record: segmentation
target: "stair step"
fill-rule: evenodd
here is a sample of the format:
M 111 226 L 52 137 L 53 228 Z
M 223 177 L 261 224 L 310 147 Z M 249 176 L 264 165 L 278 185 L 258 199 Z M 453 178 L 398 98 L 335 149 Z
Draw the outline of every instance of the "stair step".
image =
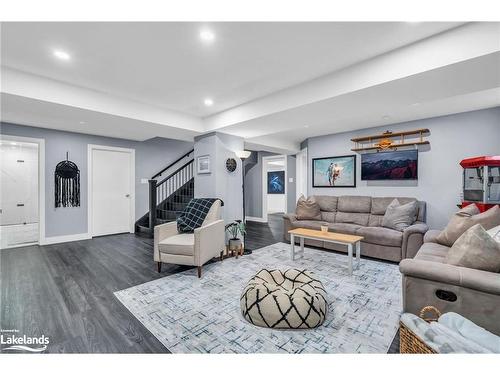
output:
M 192 178 L 168 197 L 157 204 L 157 225 L 162 223 L 175 221 L 180 213 L 185 209 L 190 200 L 194 198 L 194 178 Z M 135 227 L 137 233 L 143 233 L 148 236 L 152 236 L 153 232 L 149 227 L 149 213 L 147 213 L 137 221 Z
M 171 221 L 176 220 L 178 216 L 181 213 L 178 211 L 161 211 L 157 213 L 157 218 L 158 220 Z

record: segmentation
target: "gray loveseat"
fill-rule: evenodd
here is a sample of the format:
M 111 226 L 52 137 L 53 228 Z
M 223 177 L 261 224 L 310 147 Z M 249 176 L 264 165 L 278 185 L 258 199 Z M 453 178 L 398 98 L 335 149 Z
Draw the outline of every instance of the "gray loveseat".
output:
M 331 231 L 341 233 L 358 235 L 365 237 L 361 244 L 361 255 L 398 262 L 405 258 L 413 258 L 422 244 L 424 234 L 429 230 L 425 222 L 425 202 L 418 201 L 417 221 L 403 232 L 387 228 L 381 226 L 382 220 L 388 205 L 393 201 L 395 197 L 344 196 L 324 196 L 316 195 L 315 198 L 321 209 L 322 221 L 304 220 L 297 220 L 296 214 L 288 214 L 284 216 L 284 233 L 285 241 L 290 241 L 288 230 L 298 228 L 320 229 L 322 223 L 327 222 Z M 327 242 L 306 239 L 304 244 L 319 247 L 346 252 L 346 246 L 334 244 Z M 417 200 L 413 198 L 396 197 L 401 204 Z
M 424 243 L 413 259 L 406 259 L 401 262 L 399 267 L 403 277 L 403 311 L 418 314 L 421 308 L 428 305 L 434 306 L 444 313 L 454 311 L 493 333 L 500 335 L 500 274 L 496 273 L 456 266 L 444 263 L 447 254 L 450 248 L 436 243 L 436 237 L 441 232 L 434 230 L 429 230 L 424 237 Z

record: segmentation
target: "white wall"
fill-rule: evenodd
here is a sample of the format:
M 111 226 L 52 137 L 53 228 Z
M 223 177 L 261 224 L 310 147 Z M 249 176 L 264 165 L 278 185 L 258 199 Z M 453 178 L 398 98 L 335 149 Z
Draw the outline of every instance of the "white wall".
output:
M 285 213 L 285 194 L 267 194 L 267 212 L 270 213 Z
M 430 146 L 421 148 L 419 154 L 418 181 L 361 181 L 360 170 L 360 156 L 357 157 L 357 188 L 312 188 L 311 170 L 308 171 L 308 194 L 342 195 L 397 196 L 415 197 L 427 202 L 427 221 L 431 228 L 443 228 L 457 209 L 462 189 L 462 169 L 458 163 L 465 158 L 486 155 L 500 155 L 500 107 L 489 109 L 396 124 L 381 127 L 317 137 L 308 139 L 308 165 L 311 166 L 312 158 L 354 154 L 350 138 L 380 133 L 386 130 L 398 131 L 425 128 L 430 129 L 430 134 L 427 138 L 430 142 Z

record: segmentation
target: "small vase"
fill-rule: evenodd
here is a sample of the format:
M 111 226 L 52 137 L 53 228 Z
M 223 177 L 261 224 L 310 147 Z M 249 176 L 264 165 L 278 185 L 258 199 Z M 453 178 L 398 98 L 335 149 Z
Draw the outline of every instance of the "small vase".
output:
M 241 246 L 241 239 L 237 238 L 233 239 L 229 239 L 229 250 L 239 250 Z

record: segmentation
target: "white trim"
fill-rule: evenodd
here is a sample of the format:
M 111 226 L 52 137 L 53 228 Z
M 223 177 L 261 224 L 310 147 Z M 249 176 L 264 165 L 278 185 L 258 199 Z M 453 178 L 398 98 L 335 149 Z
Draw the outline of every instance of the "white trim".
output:
M 307 148 L 303 148 L 300 152 L 296 154 L 296 202 L 303 193 L 306 198 L 308 195 L 308 182 L 307 184 L 308 176 L 308 165 Z M 304 189 L 301 188 L 304 187 Z
M 256 222 L 267 223 L 267 220 L 261 217 L 256 217 L 246 216 L 246 221 L 251 221 Z
M 21 142 L 34 143 L 38 144 L 38 174 L 39 178 L 38 185 L 39 197 L 38 202 L 39 208 L 38 213 L 39 229 L 39 239 L 38 243 L 41 245 L 45 243 L 45 223 L 46 219 L 45 214 L 45 204 L 46 200 L 45 191 L 45 139 L 41 138 L 36 138 L 20 136 L 14 136 L 0 134 L 0 140 L 16 141 Z
M 88 233 L 83 233 L 79 234 L 68 235 L 49 237 L 45 238 L 45 243 L 44 241 L 43 245 L 47 245 L 60 243 L 76 241 L 91 239 L 92 238 L 90 234 Z
M 285 215 L 288 211 L 288 195 L 289 191 L 288 184 L 288 178 L 287 165 L 288 161 L 287 155 L 283 154 L 283 155 L 264 156 L 261 160 L 262 166 L 262 188 L 261 192 L 262 200 L 262 218 L 263 222 L 268 222 L 267 203 L 267 161 L 275 159 L 284 160 L 284 168 L 285 174 L 284 178 L 285 188 Z
M 40 244 L 37 242 L 29 242 L 27 243 L 23 243 L 0 248 L 0 252 L 2 250 L 6 250 L 13 249 L 21 247 L 36 246 Z
M 130 179 L 130 217 L 129 232 L 134 234 L 135 216 L 135 149 L 129 148 L 114 147 L 94 144 L 88 144 L 87 151 L 87 167 L 88 171 L 87 182 L 87 197 L 88 195 L 87 210 L 88 232 L 89 238 L 93 238 L 92 219 L 93 215 L 92 208 L 92 194 L 93 196 L 92 187 L 92 154 L 94 150 L 99 150 L 119 152 L 130 153 L 131 156 L 130 161 L 130 170 L 131 174 Z

